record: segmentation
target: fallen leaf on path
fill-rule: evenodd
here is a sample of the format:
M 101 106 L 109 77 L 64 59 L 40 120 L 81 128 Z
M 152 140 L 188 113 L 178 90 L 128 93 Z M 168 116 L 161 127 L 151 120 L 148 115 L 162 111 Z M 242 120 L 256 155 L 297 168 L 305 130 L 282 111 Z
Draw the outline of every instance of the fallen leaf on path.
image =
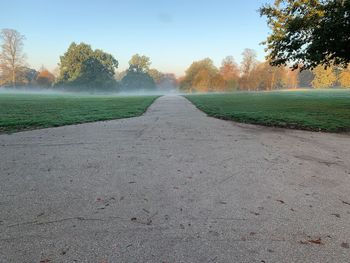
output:
M 341 247 L 348 249 L 350 248 L 349 243 L 343 242 L 341 245 Z
M 340 218 L 340 214 L 336 213 L 332 214 L 330 214 L 338 218 Z
M 310 244 L 324 245 L 324 244 L 321 239 L 322 238 L 317 238 L 319 239 L 302 240 L 299 241 L 300 244 L 308 244 L 312 243 Z
M 341 200 L 343 204 L 350 205 L 350 203 L 345 201 Z
M 308 242 L 314 244 L 323 245 L 322 240 L 321 242 L 321 238 L 317 238 L 319 239 L 309 240 L 308 241 Z

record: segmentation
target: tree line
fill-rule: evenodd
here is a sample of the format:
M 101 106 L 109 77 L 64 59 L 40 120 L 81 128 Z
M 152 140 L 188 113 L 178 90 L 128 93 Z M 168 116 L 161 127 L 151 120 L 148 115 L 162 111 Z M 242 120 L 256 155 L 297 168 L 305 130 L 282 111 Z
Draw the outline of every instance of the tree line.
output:
M 178 88 L 184 92 L 228 92 L 237 90 L 250 91 L 302 88 L 324 88 L 341 87 L 350 88 L 350 71 L 344 61 L 340 63 L 330 63 L 325 66 L 317 63 L 312 68 L 311 63 L 307 64 L 293 64 L 281 61 L 271 55 L 274 51 L 270 51 L 267 61 L 259 62 L 255 51 L 251 49 L 245 49 L 239 66 L 231 55 L 224 58 L 220 67 L 216 67 L 210 58 L 193 62 L 187 69 L 184 76 L 177 78 L 171 73 L 163 73 L 151 67 L 151 60 L 147 56 L 136 54 L 130 59 L 128 70 L 117 72 L 119 62 L 110 54 L 98 49 L 92 49 L 90 45 L 83 43 L 77 44 L 73 42 L 59 59 L 58 68 L 51 72 L 43 66 L 39 71 L 28 67 L 23 50 L 25 37 L 17 31 L 12 29 L 3 29 L 0 34 L 1 45 L 0 62 L 0 86 L 14 87 L 18 86 L 52 88 L 73 91 L 120 91 L 124 92 L 147 91 L 170 91 Z M 268 14 L 282 7 L 266 7 L 260 12 Z
M 23 51 L 25 37 L 17 31 L 12 29 L 3 29 L 0 34 L 0 38 L 2 41 L 0 57 L 0 86 L 15 87 L 33 87 L 52 88 L 73 91 L 91 91 L 95 92 L 102 91 L 122 92 L 145 91 L 167 91 L 174 90 L 177 86 L 177 80 L 174 74 L 170 73 L 163 73 L 151 67 L 151 62 L 149 57 L 136 54 L 130 59 L 128 69 L 119 73 L 116 72 L 119 62 L 112 55 L 99 49 L 92 49 L 90 45 L 83 43 L 77 44 L 73 42 L 68 48 L 66 52 L 61 56 L 57 69 L 52 72 L 43 67 L 38 71 L 29 67 L 26 62 L 26 58 Z
M 255 51 L 251 49 L 245 49 L 242 55 L 242 60 L 241 65 L 237 64 L 232 56 L 224 58 L 219 68 L 216 67 L 211 59 L 207 58 L 199 61 L 193 62 L 186 71 L 185 76 L 179 79 L 180 90 L 187 92 L 224 92 L 237 90 L 250 91 L 257 91 L 261 90 L 266 91 L 281 89 L 310 88 L 332 88 L 337 87 L 350 88 L 350 69 L 339 66 L 330 66 L 326 68 L 320 65 L 313 69 L 303 69 L 305 70 L 293 69 L 288 66 L 272 66 L 269 61 L 259 62 L 256 58 L 257 56 Z

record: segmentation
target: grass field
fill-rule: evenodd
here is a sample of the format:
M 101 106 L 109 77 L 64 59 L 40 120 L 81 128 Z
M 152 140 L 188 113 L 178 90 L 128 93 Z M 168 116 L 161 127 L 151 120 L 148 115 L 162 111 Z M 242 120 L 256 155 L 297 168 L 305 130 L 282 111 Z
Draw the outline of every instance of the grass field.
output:
M 185 96 L 195 105 L 210 116 L 240 122 L 280 127 L 293 128 L 317 131 L 335 132 L 350 131 L 350 90 L 304 90 L 300 91 L 288 91 L 266 92 L 243 93 L 219 94 L 191 95 Z
M 30 129 L 52 127 L 88 122 L 132 117 L 141 115 L 158 96 L 88 96 L 66 95 L 58 94 L 60 95 L 16 94 L 0 94 L 0 132 L 12 132 Z

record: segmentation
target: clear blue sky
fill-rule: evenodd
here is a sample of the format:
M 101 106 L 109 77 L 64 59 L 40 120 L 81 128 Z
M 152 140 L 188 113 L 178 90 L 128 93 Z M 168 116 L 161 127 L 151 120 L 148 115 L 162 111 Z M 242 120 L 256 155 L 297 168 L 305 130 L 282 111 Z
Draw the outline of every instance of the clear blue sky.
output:
M 266 38 L 268 31 L 265 19 L 260 17 L 257 11 L 261 5 L 269 0 L 152 0 L 21 0 L 9 0 L 1 4 L 0 28 L 14 28 L 26 36 L 25 47 L 29 65 L 38 70 L 42 64 L 50 69 L 54 69 L 59 61 L 59 56 L 63 54 L 72 41 L 89 43 L 94 48 L 99 48 L 114 55 L 120 63 L 119 71 L 125 69 L 130 58 L 133 54 L 138 53 L 151 57 L 152 66 L 164 72 L 173 72 L 180 76 L 193 61 L 208 57 L 212 58 L 218 67 L 225 56 L 233 55 L 238 63 L 244 48 L 251 48 L 257 51 L 259 60 L 264 60 L 264 47 L 258 44 Z

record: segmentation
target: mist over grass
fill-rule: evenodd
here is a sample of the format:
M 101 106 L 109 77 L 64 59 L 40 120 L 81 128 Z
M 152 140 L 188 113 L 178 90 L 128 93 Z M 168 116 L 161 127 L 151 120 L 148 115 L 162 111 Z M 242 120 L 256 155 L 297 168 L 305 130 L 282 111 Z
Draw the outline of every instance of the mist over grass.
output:
M 97 89 L 96 90 L 88 91 L 84 90 L 74 91 L 71 89 L 60 88 L 60 89 L 51 88 L 33 87 L 1 87 L 0 85 L 0 96 L 3 94 L 14 94 L 31 95 L 29 94 L 36 95 L 52 95 L 59 96 L 57 95 L 70 96 L 149 96 L 170 95 L 181 94 L 177 89 L 167 90 L 163 90 L 159 89 L 150 91 L 142 89 L 134 90 L 130 92 L 113 90 L 109 91 L 101 91 Z
M 101 121 L 141 116 L 159 95 L 145 95 L 141 96 L 141 94 L 131 96 L 126 94 L 122 95 L 116 94 L 101 95 L 63 92 L 39 91 L 25 92 L 21 91 L 13 92 L 5 91 L 0 91 L 0 133 L 4 132 L 8 133 L 17 131 L 60 126 L 74 124 L 97 121 Z

